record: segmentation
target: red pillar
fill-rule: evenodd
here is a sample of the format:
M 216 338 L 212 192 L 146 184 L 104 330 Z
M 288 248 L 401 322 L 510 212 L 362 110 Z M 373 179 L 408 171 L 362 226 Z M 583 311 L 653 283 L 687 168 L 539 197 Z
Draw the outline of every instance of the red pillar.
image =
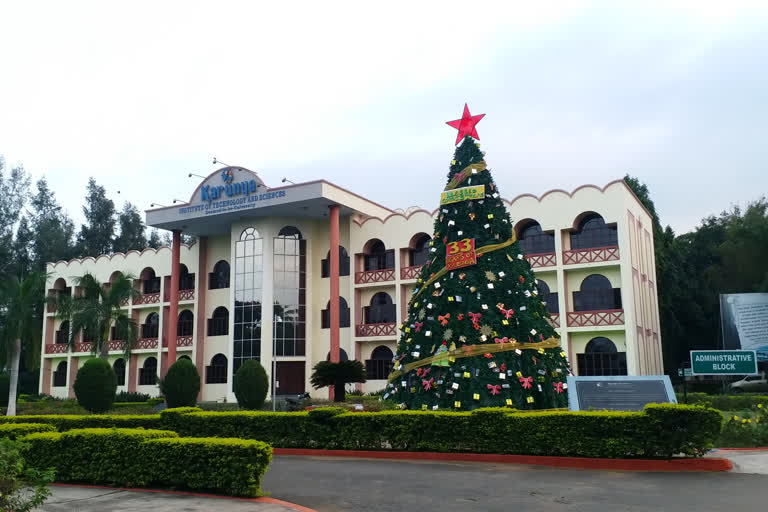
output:
M 75 382 L 78 370 L 78 357 L 72 357 L 69 364 L 69 383 L 68 398 L 75 398 L 74 387 L 73 387 Z
M 172 243 L 172 257 L 169 305 L 168 334 L 168 345 L 167 360 L 162 371 L 163 377 L 167 371 L 167 367 L 176 361 L 177 337 L 178 309 L 179 282 L 180 272 L 180 231 L 174 229 Z
M 331 362 L 339 362 L 340 358 L 340 322 L 339 299 L 340 292 L 339 277 L 340 270 L 339 265 L 339 205 L 330 206 L 330 358 Z M 334 399 L 334 391 L 332 387 L 330 390 L 330 398 Z

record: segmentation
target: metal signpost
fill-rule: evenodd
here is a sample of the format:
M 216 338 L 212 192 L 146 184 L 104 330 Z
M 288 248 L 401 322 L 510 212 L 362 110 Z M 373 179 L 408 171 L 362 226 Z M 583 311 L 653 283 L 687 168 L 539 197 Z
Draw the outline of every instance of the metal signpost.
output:
M 757 363 L 757 359 L 755 350 L 692 350 L 690 353 L 692 375 L 758 375 Z

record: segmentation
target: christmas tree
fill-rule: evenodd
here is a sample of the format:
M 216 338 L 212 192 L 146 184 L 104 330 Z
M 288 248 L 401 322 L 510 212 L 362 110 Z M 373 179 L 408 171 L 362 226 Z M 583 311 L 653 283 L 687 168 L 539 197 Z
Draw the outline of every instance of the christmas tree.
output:
M 393 371 L 389 377 L 387 396 L 393 396 L 404 408 L 430 410 L 457 409 L 464 410 L 492 406 L 509 406 L 521 409 L 541 409 L 567 407 L 566 378 L 570 370 L 557 333 L 548 321 L 549 313 L 539 294 L 535 275 L 516 241 L 511 220 L 477 143 L 467 134 L 456 149 L 434 227 L 429 259 L 422 270 L 408 308 L 408 314 L 402 325 Z M 473 124 L 470 133 L 477 137 Z

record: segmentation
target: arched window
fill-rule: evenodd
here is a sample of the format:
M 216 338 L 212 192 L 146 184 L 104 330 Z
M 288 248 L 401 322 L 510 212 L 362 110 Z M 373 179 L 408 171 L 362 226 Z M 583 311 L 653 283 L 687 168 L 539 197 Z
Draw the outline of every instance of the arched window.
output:
M 411 240 L 409 247 L 409 262 L 410 266 L 422 266 L 426 264 L 430 254 L 430 244 L 431 238 L 428 234 L 421 233 L 414 236 Z
M 274 277 L 273 341 L 275 356 L 305 356 L 306 326 L 306 243 L 298 229 L 293 226 L 286 226 L 281 229 L 274 241 L 273 261 Z
M 343 297 L 339 297 L 339 306 L 340 328 L 345 328 L 350 327 L 350 310 L 346 301 Z M 326 329 L 330 328 L 330 301 L 328 301 L 326 309 L 321 310 L 321 328 Z
M 158 338 L 159 328 L 159 314 L 152 312 L 146 317 L 145 321 L 141 326 L 141 337 L 146 338 L 153 339 Z
M 230 266 L 228 262 L 224 260 L 220 260 L 214 265 L 213 270 L 209 275 L 209 289 L 220 289 L 229 288 L 230 284 Z
M 350 260 L 347 251 L 343 246 L 339 246 L 339 276 L 349 276 L 350 272 Z M 325 259 L 321 260 L 321 277 L 326 278 L 330 277 L 330 252 L 329 250 Z
M 520 232 L 519 241 L 522 252 L 527 255 L 549 253 L 555 253 L 555 241 L 553 233 L 545 233 L 538 222 L 532 221 L 524 226 Z
M 555 314 L 559 313 L 558 293 L 556 292 L 552 293 L 547 283 L 539 278 L 537 288 L 538 286 L 539 296 L 542 302 L 546 302 L 546 306 L 549 312 Z
M 213 356 L 210 365 L 206 367 L 206 384 L 225 384 L 227 381 L 227 357 L 220 353 Z
M 236 372 L 244 360 L 259 359 L 261 342 L 263 274 L 263 241 L 261 233 L 252 226 L 243 230 L 239 239 L 235 244 L 234 277 L 235 299 L 234 309 L 233 358 L 232 372 Z
M 194 317 L 193 313 L 189 310 L 183 310 L 179 315 L 177 325 L 177 336 L 192 336 L 193 330 Z
M 55 333 L 55 344 L 66 344 L 69 340 L 69 336 L 70 324 L 68 320 L 64 320 L 60 325 L 58 330 Z
M 613 288 L 607 277 L 599 274 L 592 274 L 584 279 L 581 284 L 579 291 L 573 292 L 573 297 L 574 311 L 596 311 L 622 309 L 621 294 L 621 288 Z
M 597 214 L 589 214 L 582 219 L 578 226 L 577 231 L 571 233 L 571 249 L 585 249 L 618 245 L 617 230 L 615 226 L 607 226 L 603 218 Z
M 611 340 L 605 337 L 595 337 L 588 342 L 585 347 L 584 353 L 577 354 L 578 368 L 578 374 L 581 376 L 598 376 L 627 375 L 627 370 L 626 353 L 618 351 L 615 343 Z
M 339 360 L 340 362 L 347 361 L 349 360 L 348 356 L 345 350 L 340 348 L 339 351 Z M 330 352 L 328 352 L 326 360 L 330 362 Z
M 179 285 L 179 290 L 195 290 L 195 274 L 189 272 L 185 264 L 180 264 Z
M 364 253 L 364 270 L 369 271 L 391 269 L 395 268 L 394 255 L 394 249 L 386 250 L 383 242 L 377 239 L 368 241 Z
M 185 360 L 191 361 L 191 360 L 190 356 L 185 354 L 186 355 L 182 355 L 176 359 L 178 360 L 176 361 L 183 359 L 187 359 Z
M 55 371 L 53 373 L 53 387 L 62 387 L 66 386 L 67 372 L 67 361 L 62 361 L 58 363 Z
M 393 351 L 388 347 L 383 345 L 377 347 L 372 351 L 370 359 L 365 361 L 367 376 L 368 380 L 379 380 L 386 379 L 391 371 L 393 364 Z
M 142 282 L 142 294 L 155 294 L 160 292 L 160 277 L 156 276 L 154 269 L 150 267 L 146 267 L 140 274 L 140 278 Z
M 364 318 L 366 324 L 393 323 L 396 321 L 395 306 L 393 303 L 392 298 L 384 292 L 377 293 L 371 298 L 370 305 L 364 308 Z
M 125 360 L 121 358 L 114 361 L 113 368 L 116 375 L 117 381 L 118 386 L 125 386 L 125 371 L 126 373 Z
M 144 362 L 142 368 L 139 369 L 139 385 L 155 385 L 157 377 L 157 359 L 154 357 L 148 357 Z
M 220 306 L 213 311 L 212 318 L 208 320 L 208 336 L 219 336 L 228 334 L 229 318 L 229 312 L 226 307 Z

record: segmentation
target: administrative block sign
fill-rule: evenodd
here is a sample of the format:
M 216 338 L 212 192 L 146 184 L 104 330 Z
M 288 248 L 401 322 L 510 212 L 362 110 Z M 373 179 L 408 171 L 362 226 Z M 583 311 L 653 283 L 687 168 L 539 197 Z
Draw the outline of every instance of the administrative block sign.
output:
M 757 359 L 755 350 L 727 350 L 695 351 L 690 351 L 692 375 L 754 375 L 758 374 L 757 367 Z
M 640 411 L 649 403 L 677 403 L 670 379 L 666 374 L 656 376 L 567 376 L 569 408 L 571 411 L 594 410 Z

